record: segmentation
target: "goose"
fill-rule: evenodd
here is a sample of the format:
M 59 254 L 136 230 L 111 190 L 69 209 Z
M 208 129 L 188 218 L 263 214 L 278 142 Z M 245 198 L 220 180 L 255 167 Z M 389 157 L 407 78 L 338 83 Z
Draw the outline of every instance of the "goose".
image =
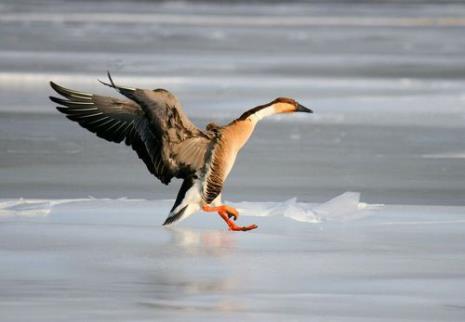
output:
M 199 129 L 192 123 L 184 112 L 182 106 L 177 97 L 166 89 L 156 89 L 152 90 L 117 86 L 108 71 L 108 82 L 99 81 L 104 85 L 111 87 L 125 97 L 125 99 L 104 96 L 71 90 L 50 81 L 51 88 L 63 98 L 50 96 L 51 101 L 59 105 L 56 109 L 70 119 L 99 137 L 111 142 L 124 143 L 132 148 L 145 164 L 149 172 L 167 186 L 174 177 L 183 180 L 175 201 L 163 225 L 168 226 L 187 218 L 197 211 L 216 212 L 224 220 L 231 231 L 247 231 L 257 228 L 257 225 L 240 226 L 235 224 L 239 214 L 237 210 L 231 206 L 221 203 L 223 186 L 235 162 L 237 154 L 246 143 L 253 132 L 257 123 L 265 117 L 280 113 L 304 112 L 313 113 L 311 109 L 305 107 L 291 98 L 279 97 L 268 103 L 252 108 L 225 126 L 220 126 L 213 123 L 208 124 L 205 130 Z

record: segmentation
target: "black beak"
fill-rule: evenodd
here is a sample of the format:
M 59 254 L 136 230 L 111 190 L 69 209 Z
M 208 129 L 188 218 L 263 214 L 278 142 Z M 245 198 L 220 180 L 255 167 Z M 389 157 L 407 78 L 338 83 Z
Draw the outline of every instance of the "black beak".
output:
M 296 111 L 296 112 L 300 112 L 313 113 L 313 111 L 311 109 L 307 108 L 300 104 L 298 104 Z

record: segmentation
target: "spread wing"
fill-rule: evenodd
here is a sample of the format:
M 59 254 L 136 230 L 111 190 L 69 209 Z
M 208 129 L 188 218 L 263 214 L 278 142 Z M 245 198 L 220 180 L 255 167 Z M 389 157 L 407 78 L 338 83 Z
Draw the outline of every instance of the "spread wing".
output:
M 150 103 L 150 96 L 142 104 L 140 99 L 121 100 L 114 98 L 70 90 L 51 82 L 52 88 L 66 99 L 50 97 L 52 101 L 60 105 L 56 108 L 69 118 L 100 137 L 112 142 L 119 143 L 123 141 L 134 149 L 138 155 L 144 162 L 150 172 L 167 185 L 173 177 L 184 178 L 189 176 L 203 167 L 211 139 L 208 135 L 197 129 L 182 112 L 177 110 L 176 106 Z M 146 109 L 148 104 L 151 109 Z

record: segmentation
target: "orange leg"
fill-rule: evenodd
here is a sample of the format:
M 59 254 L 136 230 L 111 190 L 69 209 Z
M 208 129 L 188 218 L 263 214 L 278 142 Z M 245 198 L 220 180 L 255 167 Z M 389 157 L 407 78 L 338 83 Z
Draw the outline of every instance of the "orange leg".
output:
M 238 226 L 229 218 L 233 217 L 235 221 L 238 217 L 238 213 L 236 209 L 232 207 L 225 205 L 224 205 L 217 207 L 211 207 L 207 205 L 206 205 L 202 207 L 202 209 L 207 212 L 213 212 L 217 211 L 220 216 L 227 224 L 229 226 L 229 230 L 234 231 L 246 231 L 258 228 L 255 224 L 247 226 Z

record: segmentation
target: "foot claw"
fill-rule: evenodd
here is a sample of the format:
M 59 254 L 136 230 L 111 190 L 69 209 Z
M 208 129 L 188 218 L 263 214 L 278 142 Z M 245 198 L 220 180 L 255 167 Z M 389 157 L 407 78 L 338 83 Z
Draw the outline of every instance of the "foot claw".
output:
M 229 219 L 233 218 L 234 222 L 235 221 L 237 220 L 239 215 L 238 211 L 234 208 L 229 206 L 223 206 L 226 213 Z
M 238 216 L 237 214 L 226 211 L 226 213 L 229 219 L 231 219 L 231 218 L 235 221 L 237 220 Z

